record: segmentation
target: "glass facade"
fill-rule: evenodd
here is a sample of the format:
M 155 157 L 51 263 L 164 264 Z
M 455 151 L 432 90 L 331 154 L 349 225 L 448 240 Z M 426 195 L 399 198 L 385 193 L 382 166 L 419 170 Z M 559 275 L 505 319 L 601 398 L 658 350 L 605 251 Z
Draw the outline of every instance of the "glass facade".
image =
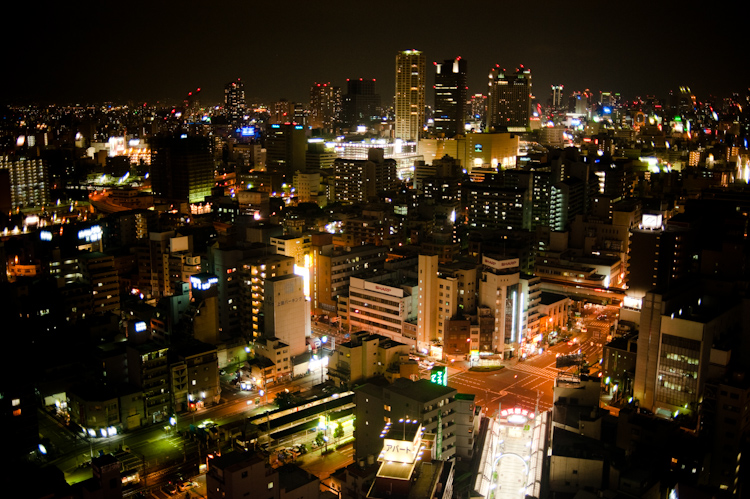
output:
M 698 366 L 700 355 L 701 341 L 687 339 L 663 333 L 660 354 L 656 395 L 657 401 L 677 406 L 683 406 L 697 401 L 698 393 Z

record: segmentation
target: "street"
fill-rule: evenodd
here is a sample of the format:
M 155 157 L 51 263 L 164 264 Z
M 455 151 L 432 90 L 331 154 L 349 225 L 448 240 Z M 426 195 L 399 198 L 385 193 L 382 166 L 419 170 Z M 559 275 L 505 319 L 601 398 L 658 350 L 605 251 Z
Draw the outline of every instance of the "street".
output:
M 183 435 L 190 425 L 210 420 L 220 425 L 275 409 L 273 401 L 277 393 L 298 386 L 305 392 L 324 379 L 324 374 L 318 371 L 299 379 L 268 387 L 262 396 L 256 391 L 243 391 L 228 383 L 228 376 L 222 378 L 222 403 L 192 413 L 178 415 L 174 428 L 165 422 L 106 438 L 91 438 L 75 435 L 50 414 L 40 411 L 40 433 L 47 438 L 55 451 L 47 463 L 60 467 L 69 483 L 74 483 L 91 477 L 91 468 L 85 464 L 101 452 L 108 453 L 126 449 L 147 468 L 163 468 L 173 469 L 189 461 L 195 466 L 195 457 L 199 451 L 197 442 Z M 463 393 L 474 394 L 476 404 L 487 408 L 487 415 L 492 416 L 502 409 L 520 407 L 541 412 L 549 410 L 552 406 L 554 381 L 561 370 L 556 368 L 556 356 L 581 352 L 589 364 L 596 365 L 601 357 L 603 345 L 612 325 L 617 319 L 617 307 L 589 307 L 578 321 L 580 331 L 574 331 L 571 340 L 547 348 L 543 353 L 519 362 L 515 359 L 503 363 L 504 369 L 488 372 L 472 372 L 467 361 L 437 364 L 448 366 L 448 385 Z M 313 450 L 302 459 L 311 472 L 327 476 L 327 468 L 333 464 L 338 465 L 351 459 L 351 451 L 345 447 L 335 452 L 337 457 L 314 459 L 321 454 L 319 449 Z M 158 473 L 146 480 L 149 485 L 156 485 L 166 477 Z M 308 442 L 315 436 L 310 433 L 298 439 L 295 443 Z M 153 497 L 165 498 L 166 492 L 154 489 Z M 429 369 L 421 369 L 421 377 L 429 377 Z M 351 437 L 351 429 L 347 428 L 345 440 Z M 287 441 L 278 445 L 290 445 Z
M 546 349 L 542 354 L 534 356 L 524 361 L 513 360 L 504 362 L 505 368 L 495 372 L 470 372 L 468 362 L 456 362 L 448 364 L 448 385 L 463 393 L 474 394 L 476 403 L 487 407 L 489 417 L 500 409 L 520 406 L 529 409 L 535 409 L 538 400 L 538 411 L 545 411 L 552 408 L 553 388 L 558 372 L 572 369 L 556 369 L 556 356 L 581 352 L 588 363 L 596 365 L 602 357 L 602 348 L 606 340 L 606 334 L 612 322 L 616 319 L 617 307 L 588 308 L 581 319 L 583 327 L 581 332 L 572 332 L 571 341 L 559 343 Z M 423 377 L 430 375 L 424 370 Z

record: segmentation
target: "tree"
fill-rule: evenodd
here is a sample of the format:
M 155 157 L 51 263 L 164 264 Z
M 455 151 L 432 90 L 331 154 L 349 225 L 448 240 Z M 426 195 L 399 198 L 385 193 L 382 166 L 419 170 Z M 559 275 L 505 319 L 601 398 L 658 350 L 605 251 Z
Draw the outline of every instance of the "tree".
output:
M 275 398 L 275 402 L 280 409 L 284 409 L 295 406 L 299 401 L 298 397 L 294 394 L 286 391 L 277 393 Z
M 325 443 L 325 439 L 324 435 L 322 431 L 319 431 L 315 439 L 316 446 L 320 447 L 321 446 Z
M 333 435 L 337 440 L 344 436 L 344 430 L 342 425 L 340 421 L 336 423 L 336 426 Z

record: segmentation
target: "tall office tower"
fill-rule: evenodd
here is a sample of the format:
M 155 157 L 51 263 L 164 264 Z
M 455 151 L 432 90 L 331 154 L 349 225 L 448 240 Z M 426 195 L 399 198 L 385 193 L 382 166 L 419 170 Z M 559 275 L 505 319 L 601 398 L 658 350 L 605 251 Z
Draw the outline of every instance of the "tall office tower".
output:
M 435 85 L 434 129 L 436 134 L 450 137 L 464 133 L 464 125 L 466 118 L 467 87 L 466 83 L 467 61 L 458 56 L 455 60 L 446 60 L 441 63 L 435 63 L 436 70 Z
M 354 130 L 359 126 L 369 127 L 381 120 L 381 102 L 380 95 L 375 92 L 376 79 L 347 79 L 347 93 L 343 96 L 342 111 L 342 125 L 345 129 Z
M 719 345 L 726 344 L 730 336 L 741 330 L 742 305 L 741 301 L 703 295 L 698 287 L 684 286 L 676 289 L 655 288 L 646 293 L 642 303 L 633 394 L 638 406 L 662 416 L 672 417 L 676 412 L 695 414 L 702 402 L 705 394 L 705 386 L 712 375 L 709 371 L 715 364 L 709 362 L 712 354 L 716 355 L 721 349 Z
M 245 97 L 244 84 L 239 77 L 238 79 L 225 85 L 224 96 L 226 118 L 228 122 L 235 130 L 240 127 L 246 112 L 246 104 Z
M 476 94 L 471 97 L 471 107 L 470 111 L 473 119 L 478 120 L 482 122 L 486 122 L 487 102 L 487 96 L 480 94 Z
M 284 174 L 286 183 L 292 184 L 294 172 L 305 169 L 307 141 L 304 126 L 296 124 L 273 124 L 268 134 L 266 142 L 266 164 L 269 171 L 278 172 Z
M 524 130 L 530 126 L 531 107 L 531 91 L 532 83 L 530 70 L 522 65 L 513 73 L 509 73 L 497 66 L 491 69 L 489 76 L 487 127 L 499 131 L 519 131 Z
M 694 110 L 697 105 L 696 97 L 688 86 L 680 85 L 678 91 L 679 92 L 670 91 L 670 106 L 674 112 L 689 112 Z
M 551 106 L 552 110 L 563 110 L 563 93 L 564 85 L 551 85 Z
M 583 92 L 577 91 L 572 94 L 569 99 L 569 104 L 568 108 L 569 112 L 577 114 L 584 115 L 588 114 L 590 108 L 591 100 L 591 95 L 588 89 Z
M 509 259 L 501 260 L 482 255 L 483 268 L 479 282 L 479 307 L 489 308 L 495 319 L 495 328 L 492 340 L 492 350 L 498 353 L 502 352 L 504 358 L 510 358 L 516 355 L 522 342 L 524 301 L 523 289 L 520 283 L 519 259 Z
M 184 101 L 185 112 L 184 117 L 191 120 L 196 120 L 200 119 L 199 115 L 201 111 L 201 88 L 197 88 L 196 90 L 188 92 L 188 93 Z
M 425 121 L 425 56 L 423 52 L 416 50 L 406 50 L 398 52 L 396 59 L 395 117 L 395 138 L 412 141 L 417 141 L 421 136 Z
M 332 169 L 334 161 L 337 157 L 337 154 L 333 146 L 328 145 L 320 138 L 315 138 L 308 141 L 307 149 L 305 159 L 306 170 L 311 171 L 322 169 Z
M 151 145 L 151 174 L 152 190 L 155 196 L 177 203 L 202 203 L 206 197 L 211 195 L 211 189 L 214 185 L 214 167 L 209 138 L 205 137 L 181 135 L 176 137 L 162 137 L 154 138 Z
M 355 160 L 338 158 L 334 161 L 335 183 L 335 201 L 365 202 L 382 191 L 394 188 L 398 182 L 396 160 L 384 158 L 384 150 L 380 148 L 371 148 L 368 152 L 368 160 Z
M 309 127 L 316 129 L 322 129 L 327 132 L 331 133 L 338 125 L 341 107 L 341 88 L 332 86 L 329 81 L 328 83 L 315 83 L 310 90 L 310 106 Z
M 4 185 L 5 189 L 10 188 L 10 192 L 0 192 L 0 205 L 8 205 L 7 199 L 10 198 L 10 204 L 13 208 L 43 205 L 49 200 L 49 183 L 47 166 L 42 159 L 38 158 L 15 157 L 11 156 L 0 156 L 0 186 Z
M 295 109 L 295 103 L 282 98 L 281 100 L 274 102 L 271 112 L 271 123 L 274 124 L 294 123 Z

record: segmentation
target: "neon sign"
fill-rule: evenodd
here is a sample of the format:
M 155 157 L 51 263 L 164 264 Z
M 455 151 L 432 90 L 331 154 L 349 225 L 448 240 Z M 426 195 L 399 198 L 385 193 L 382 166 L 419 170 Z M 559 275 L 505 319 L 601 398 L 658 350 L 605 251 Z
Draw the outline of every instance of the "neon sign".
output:
M 431 371 L 431 375 L 430 380 L 432 383 L 444 386 L 447 386 L 447 367 L 439 367 L 435 368 Z

